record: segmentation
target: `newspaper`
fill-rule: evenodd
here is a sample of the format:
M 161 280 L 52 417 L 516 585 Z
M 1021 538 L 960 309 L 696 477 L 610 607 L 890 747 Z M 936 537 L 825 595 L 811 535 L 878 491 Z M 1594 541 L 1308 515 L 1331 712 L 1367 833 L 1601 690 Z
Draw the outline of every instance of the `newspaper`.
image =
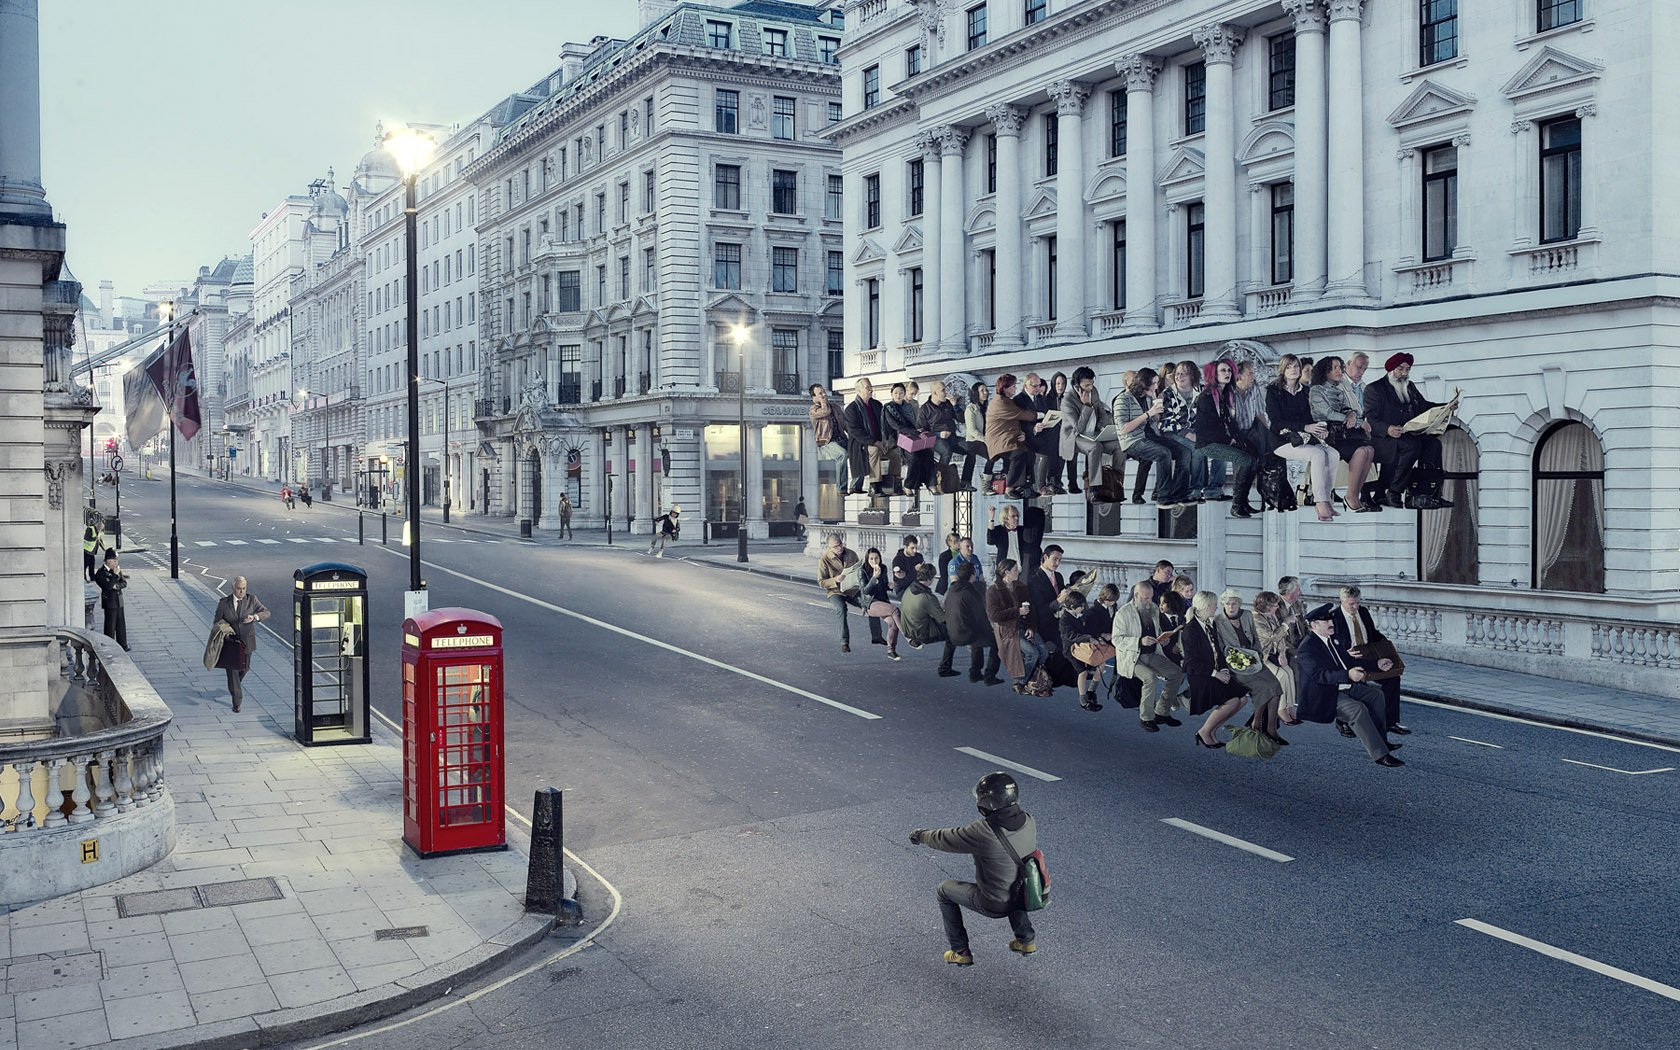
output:
M 1456 386 L 1448 402 L 1430 409 L 1408 420 L 1402 427 L 1404 433 L 1419 433 L 1436 436 L 1441 435 L 1449 426 L 1460 399 L 1460 390 Z

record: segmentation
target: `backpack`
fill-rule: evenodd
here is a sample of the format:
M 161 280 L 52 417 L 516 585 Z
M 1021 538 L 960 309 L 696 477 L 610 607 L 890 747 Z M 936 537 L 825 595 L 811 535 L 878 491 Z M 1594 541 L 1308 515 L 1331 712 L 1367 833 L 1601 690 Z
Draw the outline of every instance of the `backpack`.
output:
M 1023 911 L 1039 911 L 1049 906 L 1051 898 L 1051 883 L 1046 861 L 1042 850 L 1035 850 L 1023 859 L 1002 829 L 988 821 L 988 825 L 1017 865 L 1017 879 L 1011 889 L 1012 901 L 1018 894 Z

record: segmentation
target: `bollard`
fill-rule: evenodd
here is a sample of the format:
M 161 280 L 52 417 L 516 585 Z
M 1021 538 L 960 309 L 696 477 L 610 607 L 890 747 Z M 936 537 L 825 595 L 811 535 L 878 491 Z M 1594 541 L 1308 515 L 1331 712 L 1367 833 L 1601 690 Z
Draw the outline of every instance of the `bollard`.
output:
M 381 541 L 383 545 L 388 546 L 389 544 L 387 512 L 381 510 L 381 527 L 382 537 Z
M 566 900 L 564 890 L 565 875 L 564 862 L 563 795 L 559 788 L 547 787 L 535 791 L 525 910 L 553 913 L 558 924 L 575 925 L 582 917 L 575 901 Z
M 362 511 L 358 510 L 358 545 L 365 545 L 365 515 Z

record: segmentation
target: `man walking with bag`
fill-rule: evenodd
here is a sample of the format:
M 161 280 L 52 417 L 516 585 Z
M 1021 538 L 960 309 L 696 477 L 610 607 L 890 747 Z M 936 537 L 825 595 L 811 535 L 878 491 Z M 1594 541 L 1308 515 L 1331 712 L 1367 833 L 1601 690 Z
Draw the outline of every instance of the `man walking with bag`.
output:
M 945 852 L 966 853 L 974 857 L 976 882 L 946 880 L 936 890 L 949 949 L 943 955 L 945 962 L 962 967 L 974 964 L 961 911 L 964 907 L 988 918 L 1008 918 L 1014 934 L 1008 948 L 1024 956 L 1036 952 L 1035 932 L 1028 915 L 1023 894 L 1022 860 L 1037 850 L 1035 820 L 1019 806 L 1019 790 L 1016 781 L 1004 772 L 992 772 L 981 778 L 972 791 L 981 818 L 964 826 L 937 830 L 921 829 L 910 832 L 910 842 Z
M 249 668 L 255 645 L 257 623 L 268 619 L 271 613 L 256 597 L 248 593 L 248 584 L 245 576 L 234 577 L 232 594 L 222 597 L 216 608 L 214 621 L 228 625 L 233 633 L 223 644 L 217 666 L 226 670 L 233 711 L 239 713 L 242 703 L 242 681 Z

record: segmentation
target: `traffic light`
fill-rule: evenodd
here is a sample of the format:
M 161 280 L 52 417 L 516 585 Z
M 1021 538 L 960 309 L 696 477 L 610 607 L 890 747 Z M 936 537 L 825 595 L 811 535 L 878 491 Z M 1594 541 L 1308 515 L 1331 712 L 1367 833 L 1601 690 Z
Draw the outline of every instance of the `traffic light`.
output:
M 116 451 L 118 448 L 118 441 L 114 438 L 108 438 L 105 444 L 106 451 Z

